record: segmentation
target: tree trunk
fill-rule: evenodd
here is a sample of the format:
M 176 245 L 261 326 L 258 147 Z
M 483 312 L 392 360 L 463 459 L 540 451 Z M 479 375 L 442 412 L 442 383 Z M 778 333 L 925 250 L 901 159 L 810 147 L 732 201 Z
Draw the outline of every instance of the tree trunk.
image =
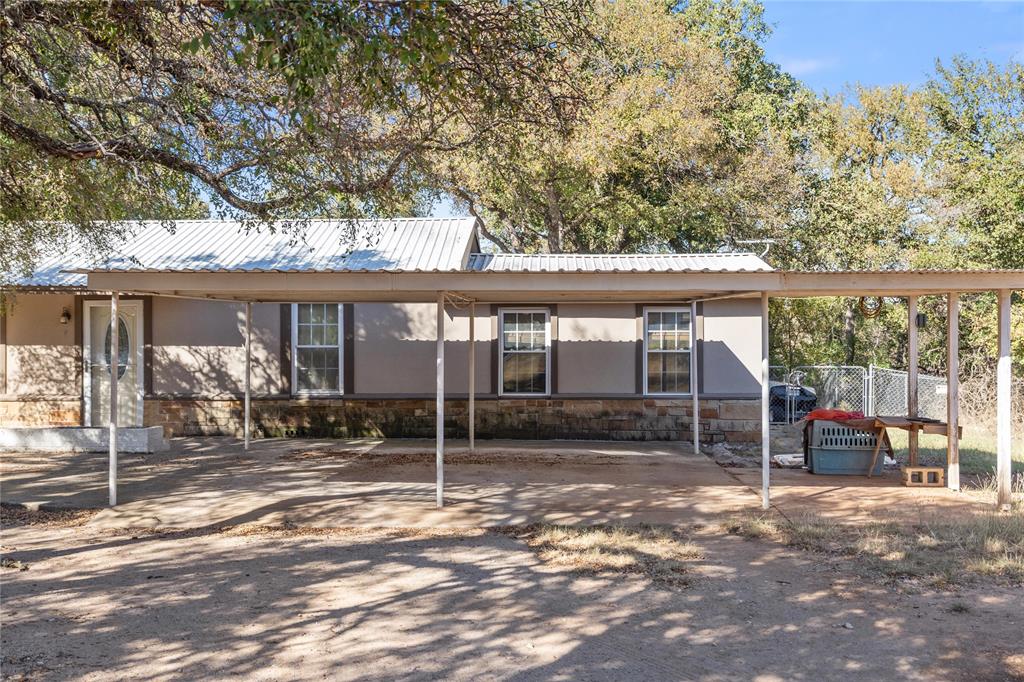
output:
M 549 180 L 545 185 L 545 221 L 549 253 L 562 253 L 562 237 L 564 220 L 560 205 L 560 197 L 553 181 Z
M 855 314 L 852 304 L 847 306 L 844 317 L 844 336 L 845 358 L 846 364 L 850 365 L 854 364 L 856 347 L 856 337 Z

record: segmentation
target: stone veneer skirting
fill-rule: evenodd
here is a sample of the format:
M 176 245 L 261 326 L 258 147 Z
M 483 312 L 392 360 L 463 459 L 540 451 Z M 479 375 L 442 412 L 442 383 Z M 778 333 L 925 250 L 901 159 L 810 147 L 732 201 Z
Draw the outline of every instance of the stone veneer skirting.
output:
M 0 427 L 72 426 L 79 426 L 81 422 L 81 401 L 77 399 L 47 399 L 31 398 L 19 400 L 0 400 Z
M 591 399 L 587 398 L 545 399 L 492 399 L 476 400 L 476 436 L 483 438 L 650 440 L 691 440 L 692 401 L 685 399 Z M 335 399 L 315 400 L 253 399 L 254 437 L 414 437 L 431 438 L 435 437 L 435 402 L 431 399 Z M 150 399 L 145 401 L 145 425 L 162 425 L 167 436 L 196 435 L 242 435 L 242 401 L 235 399 L 212 400 Z M 706 443 L 723 442 L 757 442 L 760 438 L 760 400 L 728 399 L 700 400 L 701 441 Z M 459 399 L 445 402 L 445 433 L 450 438 L 467 437 L 467 400 Z

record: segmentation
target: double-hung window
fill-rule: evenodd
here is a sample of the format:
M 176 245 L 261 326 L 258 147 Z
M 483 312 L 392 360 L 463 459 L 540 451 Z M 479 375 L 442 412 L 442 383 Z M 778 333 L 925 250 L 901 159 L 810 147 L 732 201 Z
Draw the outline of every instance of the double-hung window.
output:
M 338 304 L 310 303 L 292 304 L 292 378 L 293 394 L 326 395 L 342 393 L 343 380 L 342 375 L 342 306 Z
M 644 315 L 644 356 L 645 360 L 644 375 L 645 384 L 644 389 L 645 394 L 685 395 L 691 392 L 691 351 L 692 327 L 691 312 L 689 308 L 657 308 L 645 308 Z
M 546 395 L 550 393 L 550 319 L 548 309 L 500 309 L 499 322 L 501 350 L 500 367 L 500 391 L 502 395 Z

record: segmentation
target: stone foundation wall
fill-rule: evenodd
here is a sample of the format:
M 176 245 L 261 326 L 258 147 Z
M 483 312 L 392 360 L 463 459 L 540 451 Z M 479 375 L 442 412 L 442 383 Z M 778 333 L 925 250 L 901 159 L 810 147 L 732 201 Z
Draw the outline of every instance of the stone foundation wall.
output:
M 19 400 L 0 400 L 0 427 L 70 426 L 79 426 L 81 422 L 81 401 L 76 399 L 23 399 Z
M 684 399 L 573 399 L 495 399 L 476 400 L 478 438 L 653 440 L 691 440 L 692 401 Z M 435 437 L 434 399 L 390 399 L 386 400 L 344 399 L 315 400 L 253 399 L 254 436 L 335 437 Z M 166 436 L 193 435 L 242 435 L 242 406 L 241 400 L 180 400 L 152 399 L 145 402 L 145 425 L 163 425 Z M 760 438 L 760 409 L 758 400 L 701 400 L 700 405 L 701 442 L 757 442 Z M 445 433 L 450 438 L 467 437 L 467 400 L 448 400 L 445 404 Z

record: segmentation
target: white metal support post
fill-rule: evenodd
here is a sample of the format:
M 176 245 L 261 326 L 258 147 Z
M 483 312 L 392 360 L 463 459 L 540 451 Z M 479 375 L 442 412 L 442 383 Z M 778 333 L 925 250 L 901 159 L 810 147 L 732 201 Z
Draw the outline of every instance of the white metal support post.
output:
M 109 459 L 108 482 L 109 504 L 112 508 L 117 505 L 118 445 L 117 439 L 118 415 L 119 342 L 119 295 L 116 291 L 111 294 L 111 337 L 110 360 L 109 435 Z
M 769 297 L 767 292 L 761 292 L 761 346 L 762 356 L 761 379 L 761 418 L 762 440 L 762 508 L 766 510 L 770 508 L 770 408 L 769 401 L 770 397 L 769 356 Z
M 919 361 L 919 337 L 917 324 L 918 304 L 918 296 L 909 296 L 907 301 L 908 305 L 908 397 L 907 404 L 909 417 L 919 417 L 918 367 Z M 919 447 L 919 434 L 917 429 L 910 429 L 908 436 L 909 465 L 917 466 Z
M 245 304 L 245 337 L 244 341 L 245 353 L 244 396 L 244 413 L 243 417 L 244 421 L 243 429 L 244 437 L 244 449 L 248 450 L 250 446 L 251 431 L 251 327 L 252 305 L 250 301 Z
M 469 309 L 469 320 L 468 375 L 468 428 L 469 448 L 470 452 L 475 451 L 475 302 L 471 302 Z
M 1011 471 L 1012 467 L 1011 454 L 1012 441 L 1011 422 L 1011 386 L 1012 376 L 1010 348 L 1010 331 L 1011 291 L 1002 290 L 997 293 L 998 299 L 998 354 L 997 377 L 997 508 L 1009 511 L 1011 504 Z
M 442 508 L 444 504 L 443 490 L 444 486 L 444 337 L 445 297 L 444 292 L 438 292 L 436 318 L 436 413 L 436 503 L 438 508 Z
M 696 302 L 692 302 L 690 311 L 691 319 L 691 329 L 693 332 L 691 340 L 691 375 L 692 409 L 693 413 L 692 418 L 693 446 L 694 454 L 700 454 L 699 443 L 699 410 L 698 381 L 699 373 L 697 365 L 698 360 L 697 355 L 697 317 L 696 313 L 697 307 Z
M 947 352 L 948 356 L 947 369 L 947 420 L 948 424 L 947 439 L 947 487 L 952 490 L 960 490 L 959 441 L 959 326 L 959 293 L 952 292 L 948 294 L 947 305 L 948 309 L 947 320 Z

